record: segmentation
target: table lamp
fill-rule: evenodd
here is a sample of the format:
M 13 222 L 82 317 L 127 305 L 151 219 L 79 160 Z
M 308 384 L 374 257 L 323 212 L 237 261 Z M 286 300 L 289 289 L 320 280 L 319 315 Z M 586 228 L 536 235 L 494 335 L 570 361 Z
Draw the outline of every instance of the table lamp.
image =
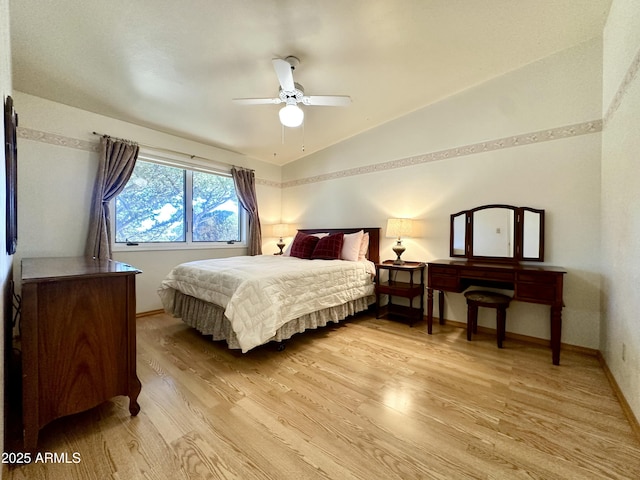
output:
M 281 251 L 275 255 L 283 255 L 283 249 L 286 245 L 283 240 L 283 236 L 284 237 L 289 235 L 289 224 L 277 224 L 273 226 L 273 233 L 275 237 L 280 237 L 277 245 Z
M 397 242 L 392 248 L 398 257 L 394 260 L 394 264 L 401 265 L 405 263 L 401 258 L 402 253 L 406 250 L 402 243 L 402 237 L 406 237 L 411 236 L 413 229 L 413 220 L 404 218 L 390 218 L 387 222 L 386 236 L 397 238 Z

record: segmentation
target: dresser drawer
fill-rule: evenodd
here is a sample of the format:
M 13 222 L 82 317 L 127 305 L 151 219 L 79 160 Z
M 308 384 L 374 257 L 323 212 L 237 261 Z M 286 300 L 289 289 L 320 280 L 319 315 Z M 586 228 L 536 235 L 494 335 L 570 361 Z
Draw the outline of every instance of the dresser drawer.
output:
M 517 281 L 526 283 L 547 284 L 552 284 L 552 285 L 556 283 L 557 275 L 553 273 L 545 272 L 517 272 Z
M 516 284 L 515 295 L 515 299 L 518 300 L 527 301 L 535 303 L 553 303 L 556 301 L 557 291 L 555 284 L 529 283 L 520 283 L 522 282 Z
M 428 265 L 428 271 L 429 275 L 436 276 L 456 276 L 458 271 L 454 268 L 442 266 L 436 266 Z
M 471 269 L 462 269 L 460 273 L 461 277 L 471 279 L 489 279 L 493 281 L 514 282 L 514 273 L 506 271 L 504 272 L 498 271 L 494 271 Z
M 456 276 L 442 275 L 429 275 L 429 287 L 440 290 L 458 290 L 459 280 Z

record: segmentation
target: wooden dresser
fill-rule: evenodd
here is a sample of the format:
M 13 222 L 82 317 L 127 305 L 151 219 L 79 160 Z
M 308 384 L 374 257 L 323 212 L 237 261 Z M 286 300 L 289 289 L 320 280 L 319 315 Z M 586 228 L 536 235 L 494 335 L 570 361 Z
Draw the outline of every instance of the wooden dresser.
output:
M 129 265 L 119 262 L 81 257 L 68 258 L 26 258 L 22 260 L 22 309 L 21 318 L 24 446 L 27 451 L 36 450 L 39 430 L 56 418 L 87 410 L 115 396 L 124 395 L 129 397 L 129 409 L 132 416 L 140 411 L 137 398 L 141 390 L 141 384 L 136 374 L 135 275 L 141 271 Z
M 439 306 L 440 324 L 444 323 L 443 317 L 444 305 L 444 291 L 461 293 L 471 286 L 491 287 L 514 290 L 513 300 L 531 303 L 550 305 L 550 322 L 552 358 L 553 365 L 559 365 L 560 358 L 563 298 L 563 278 L 566 273 L 564 268 L 540 265 L 503 264 L 461 260 L 437 260 L 428 263 L 427 302 L 427 315 L 428 333 L 432 334 L 433 312 L 433 290 L 439 290 Z

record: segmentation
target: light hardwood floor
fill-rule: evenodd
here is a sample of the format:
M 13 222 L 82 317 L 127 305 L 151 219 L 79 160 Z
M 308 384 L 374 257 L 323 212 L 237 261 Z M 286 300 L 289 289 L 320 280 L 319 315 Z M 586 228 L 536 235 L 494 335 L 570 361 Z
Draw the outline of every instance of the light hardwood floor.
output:
M 79 454 L 80 463 L 37 463 L 4 469 L 4 479 L 54 480 L 89 479 L 367 479 L 640 479 L 640 446 L 595 356 L 563 350 L 560 367 L 553 366 L 548 348 L 507 339 L 503 350 L 497 349 L 494 336 L 480 333 L 467 343 L 464 329 L 435 325 L 432 337 L 426 334 L 424 323 L 410 327 L 402 323 L 361 315 L 345 323 L 294 336 L 281 353 L 273 345 L 263 346 L 244 355 L 213 342 L 170 316 L 160 314 L 138 319 L 138 374 L 143 386 L 139 400 L 142 412 L 134 419 L 128 415 L 128 400 L 122 396 L 84 413 L 57 420 L 40 432 L 39 452 Z

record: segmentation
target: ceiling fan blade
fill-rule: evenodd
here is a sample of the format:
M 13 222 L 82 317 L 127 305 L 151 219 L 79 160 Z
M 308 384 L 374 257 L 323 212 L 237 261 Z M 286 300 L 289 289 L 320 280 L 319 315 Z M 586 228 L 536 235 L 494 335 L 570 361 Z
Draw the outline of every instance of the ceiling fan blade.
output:
M 272 62 L 281 87 L 283 91 L 288 92 L 295 91 L 295 84 L 293 79 L 292 68 L 290 63 L 283 59 L 275 58 Z
M 304 96 L 302 99 L 302 103 L 306 105 L 323 106 L 348 106 L 351 102 L 351 98 L 348 96 Z
M 280 98 L 237 98 L 232 100 L 235 104 L 247 105 L 271 104 L 278 104 L 283 102 Z

